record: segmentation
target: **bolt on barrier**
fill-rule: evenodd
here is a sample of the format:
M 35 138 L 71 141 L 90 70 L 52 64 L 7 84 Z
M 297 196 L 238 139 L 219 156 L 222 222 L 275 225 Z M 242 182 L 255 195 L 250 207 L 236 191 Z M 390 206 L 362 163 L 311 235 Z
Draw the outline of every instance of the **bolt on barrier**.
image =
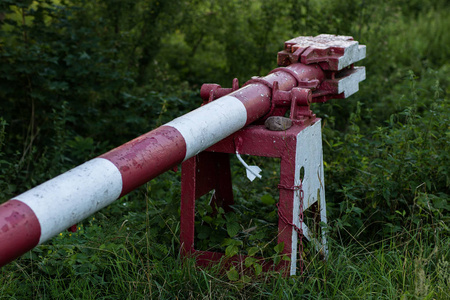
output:
M 195 199 L 215 188 L 214 201 L 226 208 L 233 203 L 229 165 L 229 154 L 245 154 L 281 158 L 280 189 L 280 200 L 278 204 L 279 226 L 278 242 L 285 242 L 283 254 L 290 257 L 290 261 L 283 264 L 291 275 L 296 274 L 298 247 L 302 247 L 303 238 L 310 241 L 326 256 L 327 251 L 325 235 L 314 239 L 311 229 L 303 223 L 303 211 L 314 204 L 318 213 L 317 221 L 326 222 L 320 120 L 310 110 L 310 103 L 346 98 L 358 91 L 359 82 L 365 79 L 365 68 L 353 66 L 356 62 L 364 58 L 366 48 L 351 37 L 321 34 L 315 37 L 298 37 L 285 42 L 285 49 L 278 53 L 278 67 L 263 77 L 253 77 L 240 88 L 237 79 L 233 81 L 232 88 L 224 88 L 215 84 L 204 84 L 200 92 L 203 102 L 202 106 L 110 151 L 19 195 L 0 205 L 0 267 L 10 262 L 108 205 L 122 196 L 177 165 L 182 163 L 181 229 L 181 250 L 183 255 L 195 255 L 199 264 L 205 265 L 222 258 L 223 254 L 195 250 L 193 245 Z M 250 179 L 259 177 L 258 169 L 244 163 Z M 218 180 L 218 173 L 226 175 Z M 238 256 L 233 261 L 238 261 L 243 258 Z M 303 262 L 299 259 L 300 271 Z M 284 117 L 289 110 L 289 118 Z

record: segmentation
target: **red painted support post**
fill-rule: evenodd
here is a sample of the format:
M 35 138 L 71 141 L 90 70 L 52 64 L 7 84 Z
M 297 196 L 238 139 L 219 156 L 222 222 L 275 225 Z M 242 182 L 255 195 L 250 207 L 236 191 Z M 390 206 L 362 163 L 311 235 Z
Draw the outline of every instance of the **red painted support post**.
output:
M 350 69 L 338 79 L 334 78 L 333 64 L 346 67 L 361 59 L 361 54 L 364 49 L 349 37 L 327 36 L 330 41 L 338 41 L 339 45 L 333 48 L 341 51 L 338 56 L 328 55 L 329 66 L 318 60 L 311 43 L 305 60 L 296 46 L 300 40 L 293 40 L 286 42 L 286 53 L 279 53 L 279 61 L 287 67 L 276 69 L 266 77 L 252 79 L 243 87 L 215 100 L 225 90 L 215 85 L 208 85 L 201 90 L 202 96 L 209 96 L 211 101 L 199 108 L 81 165 L 22 194 L 0 205 L 0 266 L 4 265 L 104 207 L 146 182 L 199 153 L 248 125 L 268 115 L 286 111 L 293 99 L 292 109 L 299 117 L 303 112 L 295 107 L 301 102 L 301 92 L 306 88 L 319 91 L 315 99 L 321 101 L 336 97 L 343 98 L 356 91 L 362 70 Z M 298 95 L 288 100 L 285 93 L 296 87 L 302 87 L 292 94 Z M 348 83 L 343 81 L 360 73 L 359 80 Z M 322 83 L 326 89 L 317 89 Z M 341 64 L 342 57 L 346 61 Z
M 272 187 L 279 190 L 278 213 L 279 217 L 277 241 L 284 244 L 284 251 L 280 253 L 289 257 L 289 261 L 283 260 L 275 269 L 286 269 L 290 275 L 295 275 L 297 271 L 297 256 L 301 252 L 298 246 L 302 235 L 308 240 L 315 243 L 316 248 L 326 255 L 327 251 L 324 234 L 316 238 L 311 237 L 313 229 L 306 226 L 299 217 L 300 213 L 300 202 L 305 210 L 315 204 L 320 212 L 320 220 L 326 224 L 325 198 L 323 180 L 323 173 L 321 135 L 321 123 L 319 118 L 311 118 L 308 122 L 279 131 L 268 130 L 264 125 L 253 125 L 240 130 L 194 157 L 184 162 L 182 166 L 181 197 L 181 212 L 180 240 L 183 256 L 194 256 L 198 264 L 205 266 L 217 263 L 220 259 L 224 258 L 224 253 L 197 250 L 194 246 L 195 230 L 195 204 L 196 200 L 210 191 L 214 190 L 211 202 L 211 206 L 223 207 L 226 212 L 233 203 L 229 155 L 237 153 L 256 156 L 280 158 L 280 181 L 278 186 Z M 237 263 L 243 266 L 244 256 L 239 256 L 232 258 L 226 258 L 227 263 Z M 261 259 L 264 269 L 275 268 L 272 264 Z M 302 179 L 301 169 L 305 171 Z M 267 237 L 271 239 L 276 237 Z

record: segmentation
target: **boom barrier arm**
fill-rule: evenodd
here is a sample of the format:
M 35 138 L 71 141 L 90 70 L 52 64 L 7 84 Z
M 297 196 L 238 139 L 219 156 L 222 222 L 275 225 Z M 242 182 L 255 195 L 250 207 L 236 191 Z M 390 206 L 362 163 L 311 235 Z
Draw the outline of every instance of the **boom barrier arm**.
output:
M 286 42 L 284 50 L 278 54 L 278 62 L 282 67 L 276 69 L 264 77 L 254 77 L 240 89 L 234 81 L 233 89 L 225 89 L 213 84 L 205 84 L 201 90 L 204 105 L 170 122 L 19 195 L 0 205 L 0 267 L 10 262 L 35 247 L 103 208 L 143 184 L 224 139 L 228 136 L 250 124 L 263 121 L 270 116 L 281 116 L 290 109 L 292 122 L 305 122 L 313 116 L 309 108 L 310 102 L 323 102 L 333 98 L 345 98 L 358 90 L 358 83 L 366 77 L 364 67 L 353 67 L 353 63 L 365 57 L 365 46 L 360 45 L 350 37 L 324 35 L 315 37 L 300 37 Z

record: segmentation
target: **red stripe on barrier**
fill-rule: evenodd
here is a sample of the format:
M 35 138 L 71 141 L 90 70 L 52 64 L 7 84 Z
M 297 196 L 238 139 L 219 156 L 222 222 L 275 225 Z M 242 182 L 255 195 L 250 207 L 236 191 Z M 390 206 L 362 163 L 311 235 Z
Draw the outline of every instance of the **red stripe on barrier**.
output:
M 40 224 L 36 216 L 29 206 L 18 200 L 14 200 L 14 199 L 0 205 L 0 267 L 15 259 L 35 247 L 39 242 L 41 231 Z
M 120 197 L 126 194 L 176 165 L 184 160 L 186 153 L 186 144 L 184 139 L 180 132 L 174 128 L 169 126 L 162 126 L 137 138 L 102 155 L 99 157 L 107 159 L 116 165 L 122 176 L 123 185 Z

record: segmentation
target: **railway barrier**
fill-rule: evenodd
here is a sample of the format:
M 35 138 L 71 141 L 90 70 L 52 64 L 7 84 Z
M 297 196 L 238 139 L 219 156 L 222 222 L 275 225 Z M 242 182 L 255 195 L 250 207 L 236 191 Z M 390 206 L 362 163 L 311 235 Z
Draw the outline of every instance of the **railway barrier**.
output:
M 200 92 L 203 102 L 202 106 L 110 151 L 19 195 L 0 205 L 0 266 L 4 265 L 110 204 L 117 199 L 182 162 L 181 213 L 181 250 L 183 255 L 195 255 L 199 264 L 207 264 L 222 258 L 222 253 L 194 250 L 194 228 L 195 200 L 214 189 L 213 202 L 227 210 L 233 202 L 229 164 L 229 154 L 236 154 L 246 167 L 249 179 L 260 177 L 258 167 L 245 165 L 240 154 L 280 158 L 280 175 L 278 211 L 278 242 L 284 242 L 283 254 L 291 258 L 283 263 L 290 275 L 296 274 L 298 268 L 302 268 L 301 258 L 296 258 L 302 250 L 302 238 L 311 241 L 326 257 L 327 251 L 325 233 L 318 237 L 312 237 L 312 228 L 308 228 L 303 221 L 303 212 L 310 206 L 317 211 L 317 222 L 326 223 L 325 194 L 323 174 L 321 131 L 321 121 L 310 109 L 310 103 L 346 98 L 358 91 L 359 82 L 365 79 L 365 68 L 353 65 L 365 57 L 365 47 L 350 37 L 323 34 L 315 37 L 298 37 L 285 42 L 285 47 L 278 55 L 278 67 L 263 77 L 254 77 L 239 88 L 237 80 L 233 81 L 232 88 L 224 88 L 215 84 L 204 84 Z

